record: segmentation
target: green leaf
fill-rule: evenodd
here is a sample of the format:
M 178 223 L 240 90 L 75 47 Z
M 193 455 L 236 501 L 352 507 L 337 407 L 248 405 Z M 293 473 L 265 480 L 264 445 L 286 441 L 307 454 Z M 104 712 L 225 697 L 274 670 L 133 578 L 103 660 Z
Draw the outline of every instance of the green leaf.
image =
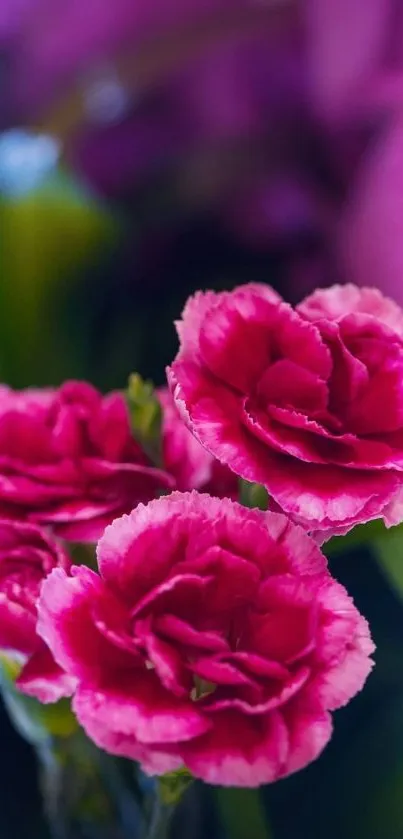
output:
M 383 542 L 393 544 L 396 537 L 403 538 L 403 524 L 387 529 L 382 519 L 378 519 L 356 527 L 344 536 L 338 536 L 333 538 L 323 546 L 324 553 L 329 557 L 335 556 L 348 550 L 352 550 L 365 545 L 370 547 L 376 545 L 380 539 Z
M 134 373 L 129 378 L 126 396 L 129 411 L 132 430 L 134 436 L 156 466 L 162 466 L 162 450 L 161 433 L 162 413 L 161 406 L 155 392 L 153 382 L 143 380 L 139 374 Z
M 239 491 L 240 501 L 245 507 L 252 508 L 256 508 L 265 511 L 269 508 L 269 496 L 265 488 L 259 484 L 255 483 L 251 483 L 243 479 L 240 479 L 239 486 Z
M 403 600 L 403 530 L 401 526 L 397 526 L 386 532 L 386 535 L 378 536 L 372 543 L 372 548 L 379 566 L 398 596 Z
M 84 565 L 96 571 L 98 570 L 98 568 L 95 545 L 91 543 L 80 543 L 70 543 L 69 547 L 70 555 L 74 565 Z

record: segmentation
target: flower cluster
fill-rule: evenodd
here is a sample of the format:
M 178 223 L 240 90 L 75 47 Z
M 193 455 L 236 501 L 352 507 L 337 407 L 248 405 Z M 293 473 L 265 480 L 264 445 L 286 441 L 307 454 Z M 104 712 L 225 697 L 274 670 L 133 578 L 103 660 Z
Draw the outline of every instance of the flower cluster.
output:
M 71 695 L 73 711 L 90 738 L 104 750 L 139 761 L 146 773 L 163 774 L 184 766 L 195 776 L 215 785 L 250 786 L 271 782 L 299 769 L 318 756 L 332 734 L 331 712 L 345 704 L 361 689 L 371 669 L 373 645 L 366 622 L 343 587 L 333 579 L 317 542 L 378 517 L 390 524 L 401 521 L 403 472 L 403 312 L 377 291 L 349 286 L 318 290 L 293 310 L 269 286 L 247 285 L 222 294 L 199 293 L 188 301 L 178 328 L 181 349 L 168 372 L 171 394 L 165 387 L 155 393 L 162 409 L 161 443 L 162 463 L 158 469 L 133 434 L 124 394 L 102 395 L 85 383 L 69 382 L 57 390 L 15 392 L 3 386 L 0 396 L 0 649 L 22 662 L 17 687 L 45 703 Z M 248 509 L 237 502 L 239 478 L 266 487 L 271 510 Z M 97 542 L 97 568 L 72 564 L 70 541 Z

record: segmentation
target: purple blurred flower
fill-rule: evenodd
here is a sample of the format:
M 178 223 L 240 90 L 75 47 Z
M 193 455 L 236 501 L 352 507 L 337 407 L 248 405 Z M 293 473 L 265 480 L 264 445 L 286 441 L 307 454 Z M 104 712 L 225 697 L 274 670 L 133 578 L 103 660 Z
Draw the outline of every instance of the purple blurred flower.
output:
M 403 297 L 403 114 L 399 111 L 375 145 L 366 155 L 358 172 L 348 201 L 341 218 L 339 244 L 342 259 L 346 274 L 356 282 L 381 287 L 383 291 L 402 303 Z
M 308 60 L 310 88 L 317 115 L 334 123 L 356 122 L 380 107 L 390 105 L 401 105 L 403 90 L 403 7 L 400 0 L 371 0 L 365 4 L 360 0 L 306 0 L 306 18 L 309 53 Z
M 44 114 L 44 127 L 63 133 L 69 162 L 107 196 L 124 197 L 160 182 L 186 214 L 202 205 L 248 246 L 281 252 L 289 295 L 299 296 L 294 286 L 303 283 L 303 294 L 318 283 L 337 281 L 368 282 L 400 296 L 400 243 L 403 239 L 403 215 L 397 207 L 402 166 L 399 152 L 401 127 L 399 115 L 403 99 L 403 6 L 399 0 L 311 0 L 265 4 L 252 0 L 161 0 L 156 4 L 126 0 L 68 0 L 6 0 L 0 14 L 0 41 L 8 57 L 8 91 L 3 106 L 3 122 L 36 120 Z

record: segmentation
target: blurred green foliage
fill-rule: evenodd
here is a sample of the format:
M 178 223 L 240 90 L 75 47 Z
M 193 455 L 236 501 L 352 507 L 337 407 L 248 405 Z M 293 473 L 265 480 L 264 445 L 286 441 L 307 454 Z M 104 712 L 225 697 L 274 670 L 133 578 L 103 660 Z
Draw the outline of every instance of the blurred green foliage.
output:
M 65 175 L 54 175 L 39 188 L 26 194 L 15 196 L 1 196 L 0 203 L 0 374 L 3 381 L 17 387 L 58 383 L 63 378 L 82 375 L 85 331 L 78 328 L 80 319 L 72 309 L 76 289 L 80 287 L 89 269 L 104 259 L 116 240 L 116 224 L 109 212 Z
M 26 740 L 36 746 L 41 746 L 51 738 L 69 738 L 78 728 L 78 723 L 71 709 L 69 700 L 64 699 L 54 704 L 43 705 L 35 699 L 25 695 L 16 689 L 15 681 L 19 674 L 20 668 L 18 662 L 2 654 L 0 658 L 0 677 L 3 699 L 14 725 Z

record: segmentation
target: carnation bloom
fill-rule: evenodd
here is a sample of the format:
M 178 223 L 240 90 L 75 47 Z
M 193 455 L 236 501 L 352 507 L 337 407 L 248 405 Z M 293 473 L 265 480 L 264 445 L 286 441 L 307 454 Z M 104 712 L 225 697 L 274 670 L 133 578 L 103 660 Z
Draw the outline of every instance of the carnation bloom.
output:
M 336 532 L 382 516 L 388 525 L 402 520 L 399 501 L 403 478 L 403 360 L 402 315 L 397 306 L 374 290 L 337 287 L 316 293 L 294 310 L 265 286 L 247 285 L 228 293 L 198 293 L 188 301 L 178 328 L 181 349 L 168 374 L 173 395 L 192 432 L 212 454 L 244 478 L 264 485 L 279 506 L 311 531 Z
M 68 382 L 56 390 L 29 390 L 16 392 L 6 387 L 0 387 L 0 515 L 9 518 L 23 518 L 42 524 L 51 525 L 65 538 L 81 540 L 97 540 L 106 525 L 117 516 L 132 509 L 140 501 L 148 501 L 161 488 L 172 486 L 172 479 L 165 473 L 152 467 L 146 456 L 132 436 L 125 401 L 121 394 L 112 393 L 104 397 L 89 384 L 82 382 Z
M 162 429 L 163 461 L 167 471 L 174 476 L 177 489 L 182 491 L 196 489 L 207 492 L 219 497 L 227 496 L 236 499 L 238 495 L 238 478 L 228 467 L 224 466 L 209 453 L 196 439 L 189 430 L 181 417 L 168 388 L 160 388 L 157 394 L 163 410 Z
M 16 685 L 24 692 L 35 696 L 44 702 L 53 702 L 64 696 L 70 695 L 75 682 L 56 664 L 51 653 L 36 631 L 37 617 L 37 603 L 43 579 L 56 567 L 68 571 L 70 564 L 69 558 L 60 545 L 37 526 L 14 521 L 0 520 L 0 650 L 24 663 Z
M 153 501 L 112 522 L 98 544 L 99 575 L 85 567 L 74 567 L 70 577 L 61 569 L 54 570 L 44 584 L 39 609 L 39 631 L 50 646 L 57 660 L 78 682 L 72 707 L 87 733 L 102 749 L 140 761 L 147 773 L 161 774 L 185 765 L 193 775 L 213 784 L 254 787 L 294 772 L 316 758 L 332 735 L 331 711 L 345 704 L 363 685 L 370 670 L 373 647 L 367 625 L 343 587 L 330 577 L 325 559 L 312 539 L 282 514 L 249 510 L 232 501 L 195 493 L 176 493 Z

